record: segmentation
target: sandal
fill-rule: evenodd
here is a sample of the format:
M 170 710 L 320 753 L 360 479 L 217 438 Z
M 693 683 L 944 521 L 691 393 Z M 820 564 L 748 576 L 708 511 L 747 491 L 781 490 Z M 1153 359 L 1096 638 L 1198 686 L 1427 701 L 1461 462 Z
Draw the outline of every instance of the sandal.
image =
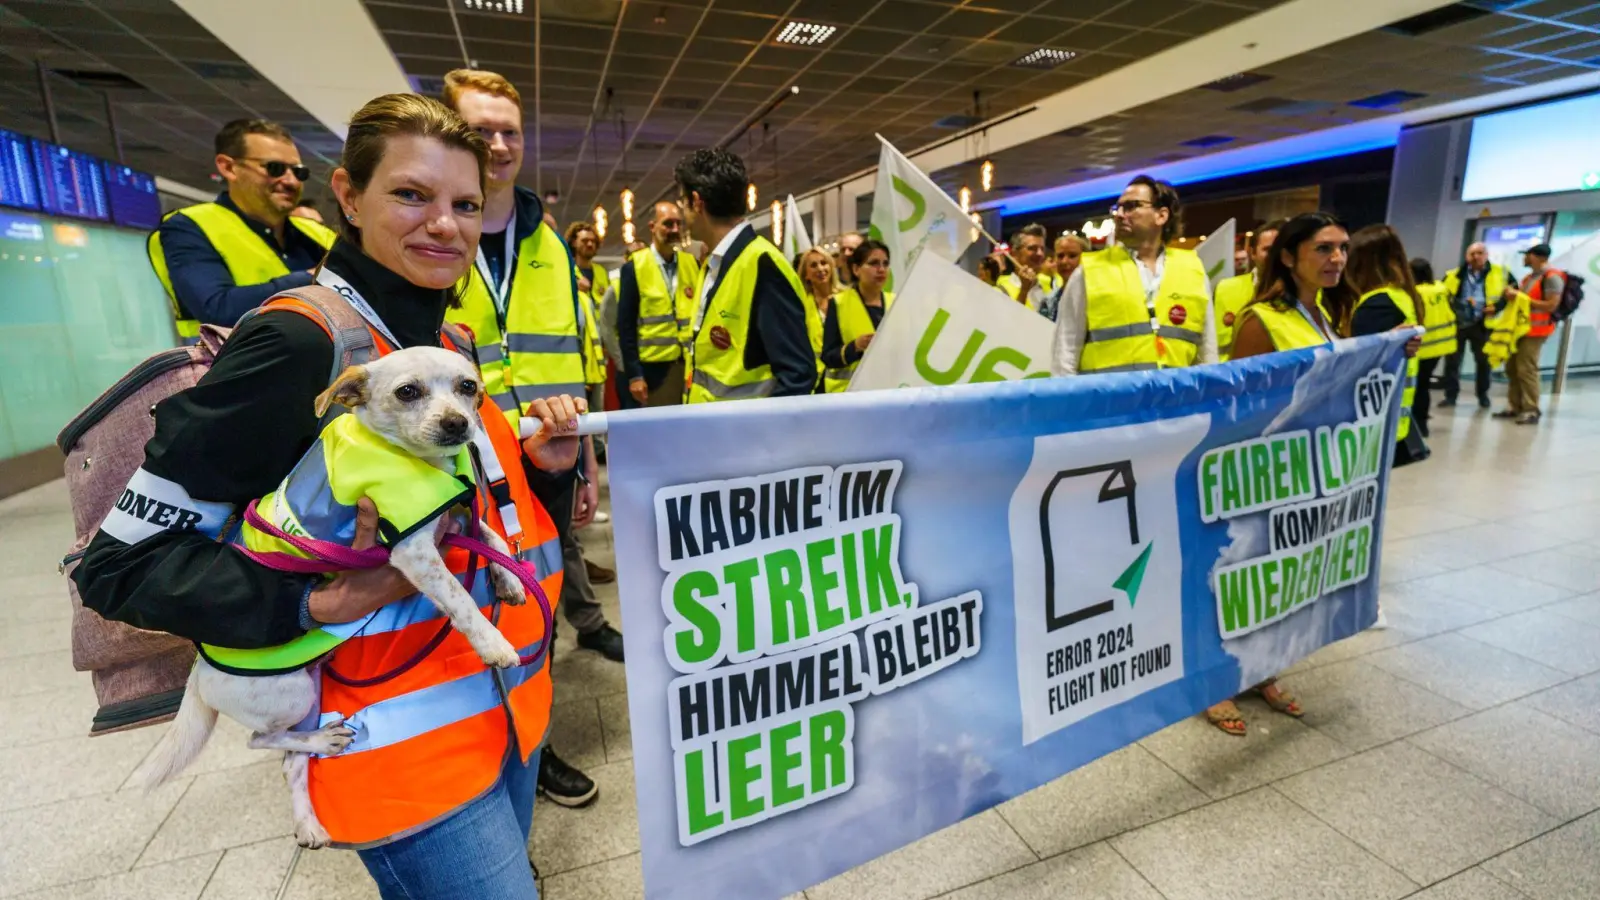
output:
M 1229 699 L 1205 710 L 1205 716 L 1210 723 L 1226 733 L 1235 736 L 1246 736 L 1247 727 L 1236 705 Z
M 1256 688 L 1256 692 L 1273 710 L 1298 719 L 1304 715 L 1304 711 L 1299 705 L 1295 697 L 1273 682 Z

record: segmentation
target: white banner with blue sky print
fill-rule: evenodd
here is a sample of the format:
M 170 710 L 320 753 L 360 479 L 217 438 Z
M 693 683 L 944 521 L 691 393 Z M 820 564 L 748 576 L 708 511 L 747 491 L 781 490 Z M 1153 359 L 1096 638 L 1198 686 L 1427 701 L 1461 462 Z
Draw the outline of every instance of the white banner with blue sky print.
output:
M 1038 379 L 642 410 L 611 417 L 609 452 L 646 897 L 656 900 L 725 897 L 777 900 L 1043 784 L 1274 675 L 1319 647 L 1362 631 L 1376 620 L 1384 505 L 1404 366 L 1404 332 L 1213 366 L 1153 373 Z

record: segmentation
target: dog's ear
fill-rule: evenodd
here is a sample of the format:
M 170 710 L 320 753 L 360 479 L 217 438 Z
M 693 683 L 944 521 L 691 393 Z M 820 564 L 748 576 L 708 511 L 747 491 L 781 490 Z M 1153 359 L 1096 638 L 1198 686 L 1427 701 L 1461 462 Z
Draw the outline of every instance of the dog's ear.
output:
M 334 402 L 351 409 L 364 405 L 369 400 L 369 385 L 368 374 L 363 366 L 350 366 L 344 370 L 326 390 L 315 399 L 315 412 L 319 417 L 324 415 Z

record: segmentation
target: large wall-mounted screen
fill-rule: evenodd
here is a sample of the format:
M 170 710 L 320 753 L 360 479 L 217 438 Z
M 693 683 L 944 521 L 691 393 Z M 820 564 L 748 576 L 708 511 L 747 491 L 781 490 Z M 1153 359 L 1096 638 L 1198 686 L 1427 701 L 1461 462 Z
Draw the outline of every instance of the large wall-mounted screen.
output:
M 132 228 L 154 230 L 159 226 L 161 219 L 161 206 L 153 175 L 110 161 L 105 161 L 105 179 L 108 189 L 112 221 L 116 224 Z
M 102 161 L 91 155 L 36 139 L 32 143 L 34 160 L 38 171 L 42 208 L 46 213 L 109 222 L 110 213 Z
M 40 210 L 39 188 L 29 138 L 0 128 L 0 205 L 31 210 Z
M 1600 190 L 1600 93 L 1477 117 L 1473 122 L 1468 157 L 1462 188 L 1463 202 L 1583 190 Z

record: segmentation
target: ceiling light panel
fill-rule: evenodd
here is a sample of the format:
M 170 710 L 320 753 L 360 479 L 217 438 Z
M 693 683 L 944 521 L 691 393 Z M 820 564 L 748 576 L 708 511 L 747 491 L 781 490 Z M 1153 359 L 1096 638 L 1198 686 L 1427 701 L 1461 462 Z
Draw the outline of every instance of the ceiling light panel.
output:
M 797 21 L 790 21 L 784 25 L 776 39 L 777 43 L 801 46 L 816 46 L 825 42 L 837 32 L 837 27 L 830 25 Z
M 1014 67 L 1036 69 L 1051 69 L 1063 63 L 1076 57 L 1077 53 L 1073 51 L 1053 48 L 1038 48 L 1017 59 L 1010 64 Z
M 520 14 L 524 12 L 525 0 L 463 0 L 464 7 L 469 10 L 500 13 Z

